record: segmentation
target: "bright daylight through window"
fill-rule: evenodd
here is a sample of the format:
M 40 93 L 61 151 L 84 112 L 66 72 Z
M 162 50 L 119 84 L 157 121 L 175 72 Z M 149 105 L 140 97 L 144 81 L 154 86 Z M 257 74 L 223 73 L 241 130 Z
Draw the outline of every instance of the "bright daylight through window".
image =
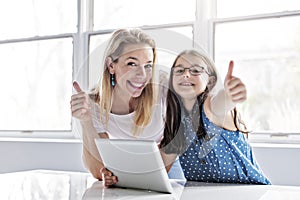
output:
M 226 64 L 230 58 L 236 62 L 235 73 L 242 78 L 246 84 L 248 89 L 248 100 L 240 107 L 246 122 L 248 122 L 250 129 L 261 135 L 271 133 L 272 136 L 283 136 L 276 139 L 287 139 L 291 141 L 296 135 L 300 133 L 300 84 L 298 84 L 300 76 L 300 40 L 299 36 L 300 30 L 300 2 L 291 0 L 289 1 L 254 1 L 244 1 L 230 0 L 228 1 L 218 0 L 218 19 L 214 21 L 215 30 L 214 55 L 216 63 L 219 67 L 222 74 L 226 73 Z M 237 5 L 231 10 L 226 4 Z
M 17 0 L 10 1 L 1 1 L 0 6 L 0 52 L 1 56 L 0 63 L 0 90 L 2 91 L 0 109 L 1 109 L 0 120 L 0 127 L 1 133 L 7 133 L 11 135 L 14 132 L 26 131 L 27 133 L 33 131 L 71 131 L 71 115 L 69 105 L 70 98 L 72 91 L 73 45 L 73 38 L 71 33 L 76 33 L 77 19 L 77 1 L 48 0 L 47 1 Z
M 191 41 L 188 46 L 194 45 L 200 41 L 207 42 L 210 49 L 206 49 L 214 59 L 220 73 L 223 78 L 230 60 L 235 60 L 234 74 L 242 78 L 248 89 L 248 101 L 239 107 L 245 121 L 253 132 L 262 135 L 271 133 L 284 136 L 284 140 L 295 141 L 294 136 L 300 137 L 300 85 L 298 81 L 300 77 L 300 1 L 294 0 L 247 0 L 243 1 L 237 0 L 154 0 L 145 8 L 144 1 L 136 0 L 110 0 L 72 1 L 50 0 L 42 1 L 22 0 L 11 0 L 0 2 L 0 55 L 0 88 L 2 92 L 0 121 L 0 134 L 12 132 L 33 131 L 43 131 L 52 134 L 56 132 L 75 132 L 70 111 L 70 98 L 72 94 L 72 80 L 80 79 L 86 81 L 84 90 L 90 88 L 97 82 L 100 69 L 99 65 L 101 57 L 96 55 L 95 51 L 107 38 L 114 29 L 124 27 L 138 27 L 152 31 L 168 30 L 182 34 Z M 168 52 L 158 51 L 158 61 L 167 66 L 173 58 Z M 204 12 L 208 15 L 204 20 L 200 17 Z

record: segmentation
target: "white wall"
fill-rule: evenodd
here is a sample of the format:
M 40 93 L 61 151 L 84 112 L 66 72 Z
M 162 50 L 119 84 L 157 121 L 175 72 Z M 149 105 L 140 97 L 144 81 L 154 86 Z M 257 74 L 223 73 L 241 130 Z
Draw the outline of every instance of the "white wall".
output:
M 288 185 L 295 185 L 300 186 L 300 146 L 298 145 L 257 145 L 253 144 L 253 150 L 256 158 L 259 164 L 263 170 L 266 176 L 270 179 L 273 184 Z
M 6 141 L 0 141 L 0 173 L 26 170 L 41 169 L 59 170 L 74 171 L 86 171 L 83 165 L 81 160 L 82 150 L 82 144 L 79 142 L 40 142 Z
M 0 173 L 26 170 L 41 169 L 76 171 L 86 171 L 81 161 L 82 147 L 80 142 L 30 142 L 8 141 L 0 141 Z M 300 167 L 300 147 L 292 146 L 253 145 L 253 150 L 258 161 L 265 174 L 269 177 L 273 184 L 288 185 L 295 185 L 300 186 L 300 175 L 299 171 Z

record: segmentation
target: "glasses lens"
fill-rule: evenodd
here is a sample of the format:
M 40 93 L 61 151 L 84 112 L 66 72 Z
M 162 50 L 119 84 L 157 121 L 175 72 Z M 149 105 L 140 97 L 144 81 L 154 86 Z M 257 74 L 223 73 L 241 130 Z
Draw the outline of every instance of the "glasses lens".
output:
M 175 75 L 182 75 L 184 73 L 185 69 L 186 68 L 180 67 L 175 67 L 173 70 Z
M 191 67 L 189 70 L 189 72 L 193 75 L 199 75 L 203 73 L 204 72 L 204 68 L 199 66 L 193 66 L 195 67 Z
M 198 66 L 194 66 L 190 68 L 178 67 L 173 68 L 173 70 L 174 74 L 178 76 L 184 74 L 185 70 L 188 70 L 191 75 L 201 75 L 201 74 L 206 72 L 207 71 L 203 68 L 205 67 Z

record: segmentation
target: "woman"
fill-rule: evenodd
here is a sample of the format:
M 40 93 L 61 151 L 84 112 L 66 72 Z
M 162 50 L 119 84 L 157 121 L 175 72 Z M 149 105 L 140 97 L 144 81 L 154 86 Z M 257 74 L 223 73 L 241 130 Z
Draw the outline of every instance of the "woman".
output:
M 167 96 L 167 107 L 166 120 L 164 132 L 164 137 L 161 143 L 161 147 L 162 153 L 166 166 L 170 165 L 178 155 L 185 176 L 187 180 L 195 181 L 264 184 L 270 184 L 270 182 L 263 174 L 254 158 L 251 148 L 245 137 L 245 126 L 237 114 L 235 107 L 237 103 L 243 103 L 246 99 L 246 88 L 239 78 L 232 76 L 233 66 L 232 60 L 229 65 L 228 73 L 225 79 L 224 88 L 216 86 L 219 80 L 214 64 L 206 55 L 194 50 L 187 50 L 178 55 L 172 67 L 169 82 L 169 88 Z
M 75 82 L 74 87 L 78 93 L 73 95 L 71 99 L 71 105 L 72 115 L 80 120 L 83 132 L 83 160 L 85 165 L 95 178 L 102 179 L 103 165 L 95 144 L 94 139 L 99 137 L 106 138 L 132 139 L 136 138 L 154 140 L 159 143 L 162 137 L 164 121 L 163 120 L 163 102 L 156 91 L 157 89 L 154 83 L 154 66 L 156 55 L 155 42 L 149 36 L 138 29 L 121 29 L 114 32 L 109 42 L 104 58 L 104 69 L 102 77 L 102 84 L 98 84 L 92 94 L 88 95 L 80 89 L 79 85 Z

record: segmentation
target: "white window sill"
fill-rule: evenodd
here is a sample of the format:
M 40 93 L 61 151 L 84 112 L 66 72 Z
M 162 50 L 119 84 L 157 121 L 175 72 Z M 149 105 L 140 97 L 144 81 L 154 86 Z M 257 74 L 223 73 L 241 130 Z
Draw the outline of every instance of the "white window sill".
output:
M 280 143 L 275 143 L 259 142 L 250 142 L 251 147 L 258 148 L 300 148 L 300 144 L 296 144 Z
M 82 140 L 80 139 L 75 139 L 77 138 L 72 139 L 66 138 L 30 138 L 12 137 L 0 137 L 0 142 L 34 142 L 41 143 L 39 142 L 52 143 L 82 143 Z

